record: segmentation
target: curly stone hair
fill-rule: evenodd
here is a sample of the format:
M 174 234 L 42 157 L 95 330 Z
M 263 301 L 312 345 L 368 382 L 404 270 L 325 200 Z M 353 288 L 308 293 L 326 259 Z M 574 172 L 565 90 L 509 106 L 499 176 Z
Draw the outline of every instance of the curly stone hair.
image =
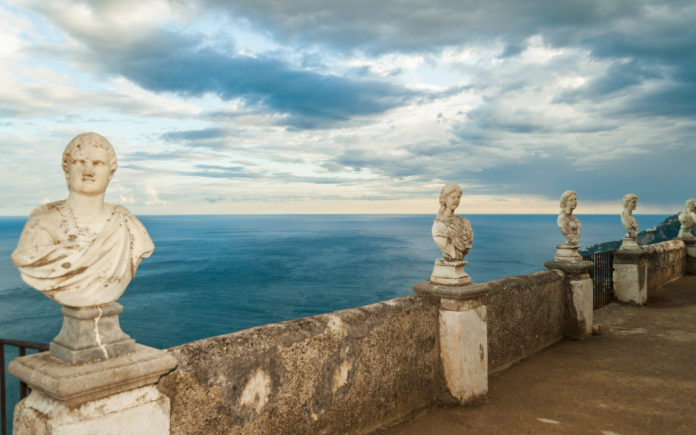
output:
M 67 174 L 69 169 L 72 152 L 83 147 L 93 147 L 102 148 L 107 151 L 107 163 L 113 175 L 117 168 L 117 160 L 115 152 L 111 144 L 105 137 L 93 132 L 87 132 L 79 135 L 72 139 L 66 147 L 63 153 L 62 160 L 62 165 L 63 171 Z

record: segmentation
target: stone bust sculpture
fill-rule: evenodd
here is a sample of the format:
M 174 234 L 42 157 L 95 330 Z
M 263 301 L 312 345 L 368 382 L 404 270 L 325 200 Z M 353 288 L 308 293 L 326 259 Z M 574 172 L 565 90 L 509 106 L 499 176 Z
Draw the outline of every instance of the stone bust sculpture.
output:
M 62 164 L 69 192 L 68 199 L 41 205 L 31 213 L 20 237 L 17 248 L 12 254 L 12 261 L 18 268 L 22 278 L 26 283 L 62 305 L 69 307 L 82 307 L 99 306 L 116 301 L 127 287 L 142 259 L 149 256 L 154 251 L 154 246 L 144 226 L 124 207 L 103 202 L 105 191 L 117 168 L 116 154 L 107 139 L 96 133 L 83 133 L 72 139 L 65 149 Z
M 572 215 L 573 211 L 577 206 L 577 195 L 575 191 L 569 190 L 563 193 L 560 200 L 560 212 L 557 221 L 558 226 L 561 232 L 565 237 L 567 245 L 577 246 L 579 242 L 581 225 L 578 219 Z
M 637 220 L 632 216 L 632 212 L 637 208 L 637 202 L 638 198 L 636 194 L 630 193 L 623 196 L 622 202 L 624 209 L 621 215 L 621 221 L 626 231 L 626 237 L 635 239 L 637 235 L 638 225 Z
M 439 199 L 440 207 L 432 227 L 432 235 L 435 242 L 442 252 L 443 258 L 447 261 L 461 261 L 471 248 L 473 240 L 474 233 L 469 221 L 465 218 L 454 215 L 454 211 L 458 207 L 462 193 L 461 187 L 455 183 L 447 183 L 442 190 Z
M 696 212 L 694 212 L 694 208 L 696 201 L 694 198 L 691 198 L 686 201 L 684 210 L 681 211 L 678 215 L 678 219 L 681 225 L 679 230 L 678 237 L 685 239 L 696 239 L 692 233 L 692 229 L 696 223 Z

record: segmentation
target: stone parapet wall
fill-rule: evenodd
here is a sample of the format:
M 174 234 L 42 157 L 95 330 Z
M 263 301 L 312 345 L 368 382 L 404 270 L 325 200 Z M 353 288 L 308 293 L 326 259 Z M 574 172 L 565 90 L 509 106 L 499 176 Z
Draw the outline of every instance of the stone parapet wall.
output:
M 567 283 L 564 280 L 564 274 L 556 270 L 550 270 L 488 282 L 490 289 L 485 301 L 488 314 L 488 345 L 489 371 L 493 372 L 501 370 L 522 359 L 564 338 L 564 296 Z
M 648 277 L 648 292 L 655 290 L 681 277 L 685 274 L 686 261 L 685 263 L 686 251 L 684 242 L 677 240 L 672 240 L 645 246 L 643 246 L 643 258 L 647 259 L 648 265 L 647 275 Z
M 440 361 L 437 298 L 426 296 L 409 296 L 362 307 L 275 324 L 205 339 L 175 347 L 167 351 L 178 360 L 178 369 L 162 378 L 157 388 L 171 400 L 171 430 L 173 434 L 204 433 L 285 434 L 296 433 L 364 433 L 386 425 L 435 402 L 450 400 Z M 489 371 L 500 370 L 562 339 L 564 334 L 564 294 L 567 284 L 561 271 L 551 270 L 489 282 L 490 290 L 484 301 L 487 306 Z
M 415 295 L 348 310 L 264 326 L 185 344 L 168 350 L 178 361 L 178 368 L 160 381 L 157 388 L 171 399 L 171 430 L 173 434 L 206 433 L 280 434 L 365 432 L 399 419 L 435 401 L 444 391 L 439 355 L 437 306 Z

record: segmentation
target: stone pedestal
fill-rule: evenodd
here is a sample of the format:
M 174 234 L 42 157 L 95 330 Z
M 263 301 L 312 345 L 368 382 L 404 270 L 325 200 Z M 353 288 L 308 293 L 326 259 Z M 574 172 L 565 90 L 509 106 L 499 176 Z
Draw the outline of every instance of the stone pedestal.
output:
M 154 385 L 160 377 L 176 367 L 177 361 L 167 352 L 136 344 L 134 352 L 110 359 L 79 365 L 71 365 L 55 358 L 46 352 L 20 357 L 9 363 L 9 372 L 31 387 L 32 393 L 15 407 L 14 434 L 101 434 L 132 433 L 169 434 L 169 399 L 158 392 Z
M 122 331 L 120 327 L 118 316 L 123 310 L 123 306 L 115 301 L 104 306 L 81 308 L 61 307 L 64 318 L 61 330 L 50 344 L 50 354 L 70 364 L 80 364 L 109 358 L 133 352 L 135 351 L 135 341 Z
M 595 264 L 591 261 L 549 261 L 544 264 L 546 268 L 560 270 L 564 272 L 568 285 L 565 297 L 565 326 L 564 330 L 565 336 L 574 339 L 584 339 L 592 335 L 593 313 L 593 283 L 589 273 Z
M 621 245 L 619 249 L 622 250 L 633 250 L 640 249 L 639 245 L 637 244 L 636 239 L 635 237 L 623 237 Z
M 440 304 L 439 315 L 440 355 L 446 383 L 451 395 L 461 404 L 485 395 L 488 389 L 488 366 L 487 321 L 486 308 L 483 304 L 483 299 L 488 291 L 487 284 L 470 284 L 462 286 L 444 286 L 429 282 L 415 284 L 412 289 L 419 294 L 437 298 Z
M 696 239 L 682 239 L 685 245 L 686 249 L 686 255 L 685 259 L 686 263 L 686 273 L 691 274 L 696 274 Z
M 471 278 L 464 270 L 464 266 L 469 263 L 465 260 L 457 261 L 448 261 L 442 258 L 436 260 L 430 279 L 430 282 L 437 284 L 448 285 L 465 285 L 471 283 Z
M 578 253 L 579 245 L 562 244 L 558 244 L 556 247 L 556 251 L 554 261 L 561 262 L 582 262 L 582 256 Z
M 647 284 L 648 279 L 647 274 L 648 261 L 642 257 L 642 250 L 638 249 L 629 250 L 624 249 L 614 252 L 614 269 L 613 273 L 614 293 L 616 298 L 621 302 L 639 305 L 644 305 L 647 301 Z

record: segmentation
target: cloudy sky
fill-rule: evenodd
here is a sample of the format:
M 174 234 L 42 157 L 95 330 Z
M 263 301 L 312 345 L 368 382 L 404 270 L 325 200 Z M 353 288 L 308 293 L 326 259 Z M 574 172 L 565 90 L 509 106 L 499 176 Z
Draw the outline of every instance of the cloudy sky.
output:
M 696 4 L 693 0 L 664 2 L 631 0 L 526 1 L 406 0 L 398 1 L 174 0 L 0 1 L 0 121 L 0 215 L 23 215 L 42 202 L 64 198 L 66 190 L 60 164 L 61 152 L 73 135 L 96 130 L 114 143 L 120 166 L 106 196 L 108 201 L 120 203 L 140 214 L 189 213 L 434 213 L 440 187 L 449 180 L 461 184 L 465 193 L 458 213 L 519 212 L 556 213 L 561 192 L 576 189 L 580 202 L 577 213 L 618 212 L 623 194 L 637 192 L 640 213 L 672 213 L 696 193 L 693 169 L 696 155 Z

